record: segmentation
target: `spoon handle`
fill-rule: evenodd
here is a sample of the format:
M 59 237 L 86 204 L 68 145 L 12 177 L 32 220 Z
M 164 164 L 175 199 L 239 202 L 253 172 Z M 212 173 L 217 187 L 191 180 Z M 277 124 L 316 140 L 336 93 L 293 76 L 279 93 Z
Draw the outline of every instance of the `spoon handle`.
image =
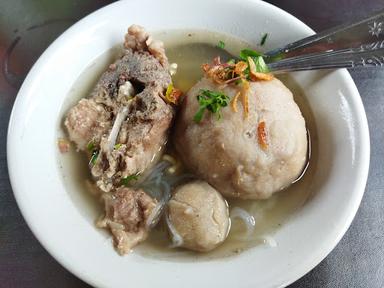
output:
M 360 21 L 339 26 L 327 30 L 289 44 L 283 47 L 264 53 L 267 57 L 266 61 L 270 60 L 274 61 L 298 56 L 300 55 L 318 53 L 328 51 L 332 51 L 344 49 L 358 48 L 362 51 L 368 51 L 380 48 L 384 48 L 384 10 L 379 12 Z
M 327 52 L 289 58 L 268 64 L 269 70 L 275 74 L 294 71 L 325 69 L 348 68 L 362 67 L 379 66 L 384 66 L 384 48 L 380 48 L 372 50 L 356 49 L 344 49 L 336 51 Z

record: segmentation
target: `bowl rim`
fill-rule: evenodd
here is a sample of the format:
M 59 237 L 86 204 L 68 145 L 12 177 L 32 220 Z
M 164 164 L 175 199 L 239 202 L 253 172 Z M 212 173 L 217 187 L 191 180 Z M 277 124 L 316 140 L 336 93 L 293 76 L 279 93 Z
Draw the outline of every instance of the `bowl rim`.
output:
M 12 147 L 14 141 L 18 141 L 13 136 L 13 130 L 16 119 L 17 110 L 24 100 L 26 96 L 24 90 L 30 85 L 31 80 L 54 51 L 56 47 L 82 23 L 86 23 L 89 19 L 93 18 L 116 6 L 122 5 L 120 1 L 102 7 L 75 23 L 70 27 L 51 44 L 38 59 L 29 72 L 19 91 L 12 110 L 9 123 L 7 135 L 7 158 L 9 175 L 12 188 L 18 205 L 23 217 L 34 235 L 48 252 L 64 267 L 73 274 L 90 284 L 98 287 L 103 285 L 95 279 L 73 266 L 63 255 L 59 253 L 50 245 L 49 240 L 38 228 L 36 224 L 27 214 L 28 204 L 22 197 L 22 192 L 17 180 L 17 174 L 16 167 L 13 165 L 14 153 L 18 153 Z M 359 164 L 359 182 L 355 189 L 360 192 L 355 196 L 353 205 L 349 208 L 350 212 L 344 224 L 326 250 L 321 251 L 314 260 L 303 269 L 292 275 L 286 278 L 284 283 L 281 283 L 280 288 L 292 283 L 306 274 L 316 266 L 332 251 L 343 236 L 351 224 L 356 214 L 364 193 L 369 171 L 370 151 L 370 141 L 369 136 L 368 123 L 363 104 L 360 95 L 352 78 L 346 69 L 338 69 L 348 84 L 349 88 L 352 89 L 354 94 L 358 96 L 353 98 L 357 109 L 356 114 L 363 128 L 362 135 L 364 136 L 359 139 L 361 147 L 362 160 Z M 306 29 L 311 33 L 315 32 L 301 21 L 287 12 L 269 3 L 263 1 L 253 0 L 245 0 L 244 3 L 257 3 L 282 14 Z

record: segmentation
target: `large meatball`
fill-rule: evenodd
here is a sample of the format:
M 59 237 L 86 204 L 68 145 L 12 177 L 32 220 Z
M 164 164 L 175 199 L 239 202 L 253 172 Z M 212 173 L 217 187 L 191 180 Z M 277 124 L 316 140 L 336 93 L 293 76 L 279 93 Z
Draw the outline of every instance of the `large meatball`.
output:
M 267 81 L 251 82 L 248 92 L 249 104 L 249 114 L 247 118 L 243 108 L 242 96 L 238 98 L 237 112 L 231 107 L 233 103 L 221 110 L 221 120 L 207 110 L 201 122 L 195 123 L 193 118 L 199 107 L 197 96 L 201 89 L 221 91 L 233 99 L 241 88 L 235 84 L 222 88 L 208 79 L 204 78 L 188 91 L 183 103 L 175 126 L 174 142 L 177 150 L 185 165 L 194 173 L 209 183 L 225 196 L 247 199 L 264 199 L 288 186 L 300 175 L 307 160 L 307 138 L 305 122 L 290 90 L 278 79 Z
M 227 237 L 230 226 L 228 207 L 226 202 L 220 194 L 212 187 L 208 183 L 201 181 L 194 181 L 178 187 L 168 205 L 169 216 L 168 214 L 170 224 L 182 239 L 181 247 L 196 251 L 204 252 L 212 250 L 224 241 Z

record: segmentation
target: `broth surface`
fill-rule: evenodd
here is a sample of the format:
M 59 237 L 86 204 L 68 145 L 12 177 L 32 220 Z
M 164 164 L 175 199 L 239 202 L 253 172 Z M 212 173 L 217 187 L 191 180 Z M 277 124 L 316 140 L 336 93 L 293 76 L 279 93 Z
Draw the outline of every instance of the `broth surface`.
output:
M 273 246 L 278 245 L 273 239 L 273 233 L 291 217 L 297 209 L 303 206 L 311 191 L 311 184 L 316 166 L 318 154 L 316 128 L 313 117 L 300 86 L 288 75 L 288 74 L 277 77 L 291 90 L 298 105 L 306 121 L 307 128 L 310 132 L 310 146 L 311 154 L 308 168 L 302 179 L 281 192 L 277 193 L 268 200 L 249 200 L 227 199 L 230 208 L 237 207 L 244 209 L 254 216 L 256 223 L 254 231 L 251 235 L 246 236 L 246 229 L 244 224 L 238 220 L 232 221 L 230 233 L 224 243 L 213 251 L 206 253 L 198 253 L 180 249 L 169 249 L 170 242 L 166 228 L 162 222 L 158 224 L 156 228 L 152 230 L 148 239 L 143 243 L 134 248 L 134 253 L 138 253 L 146 257 L 151 257 L 173 261 L 190 261 L 197 258 L 205 260 L 230 256 L 252 247 L 263 245 Z M 241 40 L 214 32 L 181 30 L 153 33 L 153 37 L 164 41 L 169 63 L 178 63 L 177 74 L 172 77 L 175 86 L 185 92 L 191 87 L 202 77 L 201 64 L 210 62 L 215 57 L 219 55 L 223 60 L 227 60 L 239 54 L 240 50 L 250 46 Z M 58 156 L 60 168 L 67 191 L 82 215 L 93 225 L 103 212 L 103 205 L 92 194 L 90 182 L 91 176 L 88 167 L 88 161 L 83 153 L 79 153 L 72 147 L 70 152 Z M 110 63 L 121 54 L 122 49 L 120 45 L 107 51 L 83 72 L 72 88 L 62 108 L 61 120 L 69 109 L 75 105 L 80 98 L 87 97 L 100 76 Z M 65 137 L 65 132 L 62 124 L 58 132 L 58 137 Z M 225 48 L 221 49 L 216 46 L 221 39 L 225 44 Z M 106 230 L 96 228 L 106 237 L 110 237 Z M 173 149 L 169 146 L 168 151 Z

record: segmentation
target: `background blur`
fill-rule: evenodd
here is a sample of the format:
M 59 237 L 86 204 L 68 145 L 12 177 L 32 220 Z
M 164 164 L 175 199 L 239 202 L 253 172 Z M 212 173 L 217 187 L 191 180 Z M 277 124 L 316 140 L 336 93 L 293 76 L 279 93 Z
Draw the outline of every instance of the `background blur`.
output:
M 60 0 L 56 1 L 44 0 L 0 0 L 0 177 L 0 287 L 90 287 L 65 270 L 45 251 L 32 234 L 24 221 L 16 204 L 9 181 L 6 160 L 6 135 L 10 113 L 18 90 L 25 76 L 33 64 L 53 40 L 75 22 L 97 9 L 114 1 L 88 0 Z M 383 127 L 384 115 L 384 68 L 350 71 L 363 99 L 369 122 L 371 137 L 371 168 L 365 195 L 357 215 L 348 231 L 342 240 L 326 259 L 312 271 L 289 287 L 363 287 L 378 288 L 384 287 L 384 170 L 384 131 Z M 384 8 L 384 0 L 273 0 L 267 1 L 287 11 L 306 23 L 317 32 L 345 22 L 359 19 Z

